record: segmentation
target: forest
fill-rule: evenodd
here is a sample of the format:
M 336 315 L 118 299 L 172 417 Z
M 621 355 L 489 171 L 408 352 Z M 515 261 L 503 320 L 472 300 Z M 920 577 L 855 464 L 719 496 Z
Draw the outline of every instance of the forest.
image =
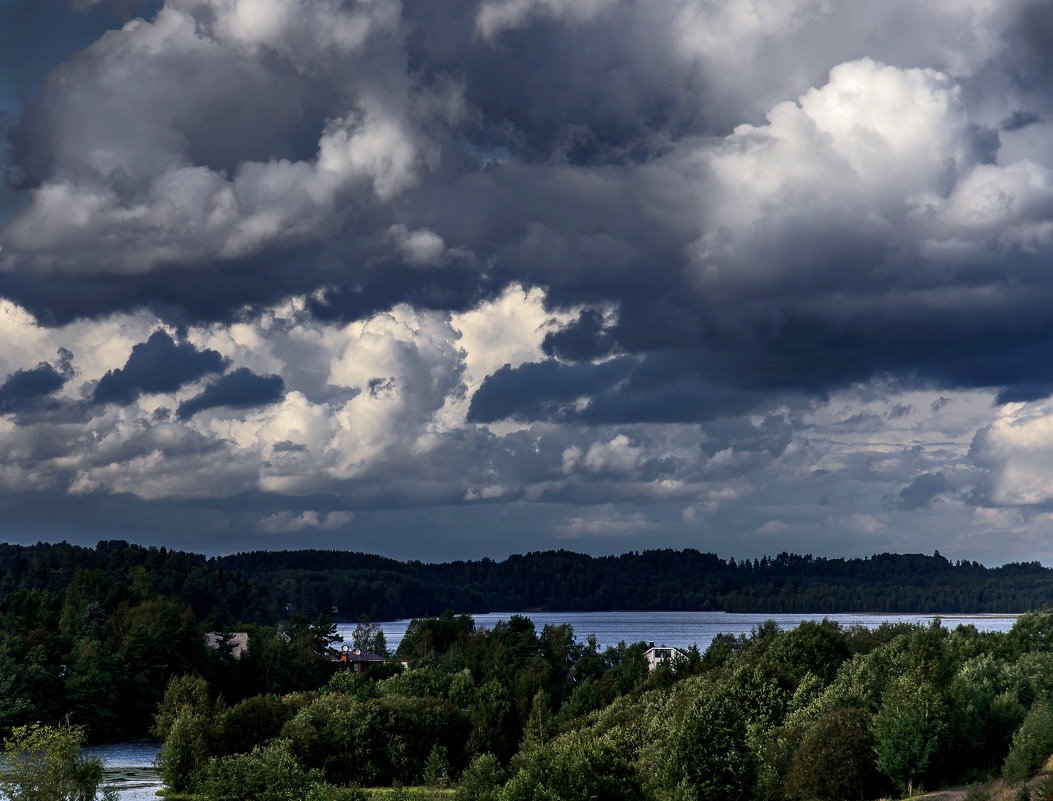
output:
M 769 621 L 745 637 L 719 636 L 702 654 L 695 648 L 649 672 L 642 643 L 598 650 L 593 637 L 580 642 L 568 625 L 545 625 L 539 633 L 529 618 L 515 615 L 489 629 L 476 628 L 470 616 L 448 614 L 414 620 L 398 651 L 410 667 L 393 662 L 371 674 L 336 672 L 315 690 L 251 696 L 231 705 L 200 675 L 173 678 L 156 715 L 155 734 L 165 737 L 159 767 L 171 793 L 212 801 L 363 801 L 388 786 L 402 799 L 451 797 L 456 801 L 664 801 L 754 799 L 758 801 L 843 801 L 908 796 L 922 789 L 973 782 L 972 799 L 983 799 L 989 781 L 998 776 L 1022 798 L 1050 798 L 1053 778 L 1025 783 L 1053 752 L 1053 613 L 1027 613 L 1006 633 L 980 633 L 971 625 L 949 630 L 938 622 L 843 628 L 833 621 L 807 622 L 785 632 Z M 377 650 L 377 626 L 358 625 L 353 645 Z
M 1016 613 L 1053 606 L 1053 569 L 1032 562 L 986 567 L 974 561 L 951 561 L 939 554 L 880 554 L 865 558 L 826 558 L 786 553 L 739 561 L 693 550 L 652 550 L 599 558 L 563 550 L 512 555 L 501 561 L 487 559 L 441 563 L 405 562 L 374 555 L 342 551 L 259 551 L 211 558 L 163 548 L 145 548 L 122 541 L 102 541 L 93 549 L 66 544 L 0 545 L 0 600 L 24 591 L 46 591 L 58 599 L 80 571 L 109 586 L 127 582 L 131 570 L 142 567 L 155 592 L 192 610 L 199 622 L 271 624 L 295 611 L 312 619 L 323 613 L 338 621 L 389 620 L 438 615 L 445 611 L 530 611 L 681 610 L 776 613 Z
M 832 559 L 787 553 L 739 561 L 693 550 L 664 549 L 597 557 L 562 550 L 513 555 L 502 561 L 486 559 L 436 564 L 398 561 L 363 554 L 331 551 L 256 552 L 216 558 L 208 563 L 266 584 L 275 600 L 311 615 L 337 607 L 353 621 L 363 614 L 372 619 L 388 620 L 438 614 L 447 609 L 477 612 L 541 610 L 554 611 L 677 610 L 777 613 L 829 613 L 862 611 L 878 613 L 1009 613 L 1053 606 L 1053 571 L 1033 561 L 988 568 L 974 561 L 950 561 L 939 554 L 879 554 L 868 558 Z
M 858 598 L 856 610 L 918 597 L 914 611 L 941 611 L 971 585 L 977 602 L 1042 608 L 1050 572 L 1036 563 L 989 568 L 932 555 L 880 555 L 864 560 L 828 560 L 787 554 L 738 563 L 691 551 L 655 551 L 598 559 L 562 551 L 434 566 L 329 552 L 248 554 L 216 559 L 111 540 L 91 549 L 67 545 L 0 546 L 0 732 L 13 752 L 39 732 L 26 724 L 53 724 L 92 741 L 151 736 L 164 741 L 159 767 L 171 793 L 215 801 L 358 801 L 371 788 L 427 787 L 461 801 L 575 801 L 588 798 L 666 800 L 751 798 L 759 801 L 858 800 L 959 782 L 1024 781 L 1053 751 L 1053 612 L 1026 612 L 1007 634 L 913 624 L 844 628 L 826 619 L 782 632 L 770 621 L 747 636 L 720 635 L 708 646 L 649 672 L 643 642 L 601 649 L 594 638 L 563 625 L 536 626 L 519 613 L 487 630 L 464 611 L 416 612 L 394 658 L 362 675 L 344 672 L 335 657 L 335 624 L 320 608 L 361 617 L 350 645 L 387 656 L 382 633 L 368 603 L 377 585 L 355 586 L 348 575 L 408 588 L 422 576 L 415 609 L 427 609 L 446 593 L 489 594 L 514 608 L 534 604 L 556 609 L 576 598 L 598 598 L 604 581 L 625 589 L 625 598 L 667 608 L 709 586 L 724 605 L 781 597 L 783 611 L 810 598 Z M 248 649 L 238 656 L 225 638 L 209 649 L 204 632 L 247 631 Z

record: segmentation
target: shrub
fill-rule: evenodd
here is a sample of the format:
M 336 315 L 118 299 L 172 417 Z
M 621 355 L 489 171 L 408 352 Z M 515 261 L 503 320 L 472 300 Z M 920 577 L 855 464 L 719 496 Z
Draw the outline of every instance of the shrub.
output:
M 1033 801 L 1053 801 L 1053 776 L 1045 776 L 1036 786 L 1032 795 Z M 986 799 L 977 799 L 974 801 L 986 801 Z
M 462 775 L 454 796 L 455 801 L 493 801 L 506 779 L 506 774 L 494 754 L 486 753 L 475 758 Z
M 639 775 L 634 764 L 620 754 L 608 743 L 589 736 L 575 736 L 560 739 L 546 746 L 538 746 L 518 757 L 519 769 L 496 797 L 501 801 L 593 801 L 598 798 L 607 801 L 638 801 L 644 794 Z
M 80 753 L 85 737 L 81 728 L 66 726 L 56 727 L 36 724 L 29 726 L 15 727 L 10 738 L 3 742 L 3 769 L 0 773 L 0 795 L 11 801 L 93 801 L 102 776 L 102 762 L 97 758 L 86 758 Z
M 1023 782 L 1040 767 L 1053 750 L 1053 711 L 1045 700 L 1039 700 L 1031 708 L 1013 737 L 1011 749 L 1003 765 L 1003 777 L 1008 783 Z
M 278 737 L 285 722 L 292 717 L 291 708 L 275 696 L 264 695 L 247 698 L 231 708 L 223 711 L 215 720 L 216 733 L 218 742 L 214 750 L 218 755 L 250 751 L 253 746 Z
M 255 748 L 251 753 L 231 755 L 210 760 L 200 783 L 200 792 L 211 801 L 302 801 L 311 791 L 312 785 L 322 783 L 321 771 L 304 771 L 293 756 L 286 741 L 280 740 L 265 746 Z

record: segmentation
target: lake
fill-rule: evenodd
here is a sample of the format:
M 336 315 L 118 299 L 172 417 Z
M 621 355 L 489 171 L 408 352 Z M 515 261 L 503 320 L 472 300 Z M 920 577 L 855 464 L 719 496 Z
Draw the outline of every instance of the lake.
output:
M 162 788 L 161 782 L 153 763 L 160 749 L 160 743 L 151 741 L 132 741 L 85 747 L 84 754 L 91 756 L 96 756 L 102 759 L 104 764 L 104 775 L 101 787 L 112 786 L 118 788 L 120 801 L 157 801 L 156 791 Z
M 947 629 L 970 624 L 982 631 L 1007 632 L 1015 622 L 1017 615 L 835 614 L 755 614 L 712 612 L 615 611 L 611 612 L 545 612 L 523 613 L 497 612 L 471 615 L 477 626 L 490 628 L 501 619 L 507 621 L 512 614 L 522 614 L 531 619 L 539 632 L 545 624 L 571 624 L 577 640 L 583 641 L 588 634 L 595 634 L 601 650 L 623 641 L 627 643 L 654 641 L 657 645 L 686 648 L 695 643 L 703 652 L 718 633 L 737 635 L 748 634 L 756 627 L 768 620 L 774 620 L 781 629 L 794 629 L 802 620 L 819 621 L 828 617 L 844 626 L 861 625 L 874 629 L 883 622 L 928 623 L 938 616 Z M 410 619 L 380 622 L 389 649 L 394 650 L 402 640 Z M 355 626 L 348 624 L 337 625 L 337 632 L 349 643 Z

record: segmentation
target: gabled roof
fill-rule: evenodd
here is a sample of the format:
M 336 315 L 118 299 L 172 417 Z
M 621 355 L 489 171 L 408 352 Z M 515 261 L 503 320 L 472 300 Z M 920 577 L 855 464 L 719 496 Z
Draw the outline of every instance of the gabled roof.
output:
M 358 649 L 352 649 L 347 646 L 341 647 L 341 657 L 347 656 L 347 662 L 382 662 L 386 661 L 386 657 L 370 652 L 364 652 Z
M 644 653 L 646 655 L 658 650 L 666 650 L 674 652 L 687 657 L 687 652 L 683 649 L 677 647 L 664 645 L 658 646 L 651 645 Z

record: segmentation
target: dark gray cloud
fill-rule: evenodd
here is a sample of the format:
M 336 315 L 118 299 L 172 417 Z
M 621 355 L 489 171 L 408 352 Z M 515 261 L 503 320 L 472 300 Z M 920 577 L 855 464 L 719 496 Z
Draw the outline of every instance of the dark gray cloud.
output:
M 622 358 L 596 365 L 568 365 L 552 360 L 524 364 L 514 368 L 507 364 L 486 378 L 479 390 L 473 395 L 468 416 L 470 421 L 489 422 L 508 418 L 517 419 L 564 419 L 579 415 L 582 411 L 574 406 L 575 400 L 608 390 L 613 385 L 626 379 L 635 365 L 635 359 Z
M 199 394 L 181 403 L 178 408 L 178 417 L 184 421 L 197 413 L 211 408 L 224 407 L 235 409 L 251 408 L 271 404 L 281 399 L 284 389 L 284 383 L 281 377 L 276 375 L 259 376 L 244 368 L 239 368 L 213 382 Z
M 165 331 L 155 331 L 146 342 L 134 346 L 123 368 L 108 371 L 99 381 L 91 398 L 97 403 L 129 403 L 142 393 L 173 392 L 188 382 L 212 373 L 221 372 L 225 365 L 223 357 L 215 350 L 200 351 L 188 343 L 177 343 Z
M 556 331 L 549 332 L 541 345 L 546 354 L 566 360 L 575 361 L 589 360 L 610 354 L 615 344 L 606 329 L 602 312 L 595 309 L 583 309 L 579 314 L 578 319 L 565 327 Z
M 896 507 L 901 510 L 913 510 L 925 507 L 938 495 L 945 492 L 948 488 L 946 477 L 942 472 L 921 474 L 899 492 L 896 501 Z
M 60 348 L 58 367 L 46 362 L 42 362 L 32 369 L 19 369 L 5 379 L 0 386 L 0 413 L 23 412 L 32 410 L 41 406 L 41 401 L 62 387 L 73 374 L 71 352 Z

